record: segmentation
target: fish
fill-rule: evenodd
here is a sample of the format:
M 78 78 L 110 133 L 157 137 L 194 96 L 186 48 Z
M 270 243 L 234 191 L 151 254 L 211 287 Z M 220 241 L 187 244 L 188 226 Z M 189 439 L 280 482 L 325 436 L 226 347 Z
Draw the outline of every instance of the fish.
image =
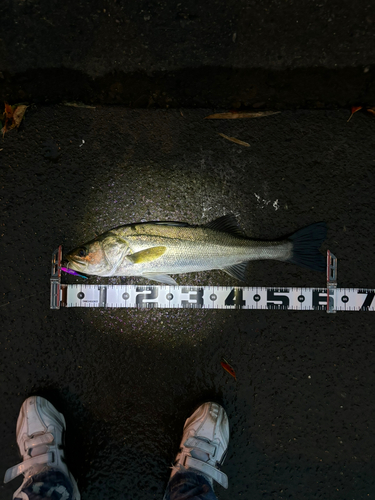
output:
M 169 275 L 174 274 L 214 270 L 223 270 L 234 278 L 246 282 L 246 269 L 249 261 L 270 259 L 292 263 L 318 271 L 326 272 L 326 259 L 318 250 L 326 237 L 327 228 L 325 222 L 319 222 L 301 229 L 290 236 L 273 241 L 254 240 L 247 237 L 239 226 L 236 217 L 232 214 L 228 214 L 206 224 L 198 226 L 182 222 L 156 221 L 127 224 L 110 230 L 68 253 L 65 258 L 66 268 L 88 275 L 107 277 L 118 276 L 131 277 L 139 277 L 169 285 L 177 285 L 177 281 Z

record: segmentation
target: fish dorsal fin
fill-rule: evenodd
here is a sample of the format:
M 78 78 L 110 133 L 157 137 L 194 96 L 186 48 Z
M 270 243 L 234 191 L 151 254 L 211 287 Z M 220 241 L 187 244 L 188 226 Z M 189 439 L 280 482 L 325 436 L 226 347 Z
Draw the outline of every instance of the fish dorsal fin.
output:
M 214 230 L 226 232 L 238 236 L 245 237 L 245 233 L 239 226 L 236 218 L 234 214 L 227 214 L 219 218 L 204 225 L 206 227 Z
M 230 275 L 231 276 L 241 281 L 246 281 L 246 271 L 248 263 L 249 262 L 242 262 L 242 263 L 230 266 L 222 269 L 224 271 Z
M 158 246 L 150 248 L 143 250 L 127 256 L 125 257 L 134 264 L 138 264 L 151 262 L 158 259 L 164 254 L 166 250 L 166 246 Z

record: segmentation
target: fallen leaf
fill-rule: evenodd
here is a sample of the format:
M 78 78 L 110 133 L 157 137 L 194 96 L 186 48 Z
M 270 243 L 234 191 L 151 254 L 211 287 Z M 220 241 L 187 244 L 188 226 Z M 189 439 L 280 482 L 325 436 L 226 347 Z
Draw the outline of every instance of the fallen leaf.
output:
M 358 111 L 362 109 L 362 106 L 352 106 L 351 109 L 351 114 L 348 120 L 346 121 L 349 122 L 353 115 Z
M 5 133 L 9 131 L 14 128 L 18 128 L 24 116 L 26 110 L 28 106 L 24 105 L 17 105 L 11 106 L 5 102 L 5 110 L 3 114 L 6 116 L 4 125 L 1 130 L 4 138 Z
M 236 138 L 227 136 L 225 134 L 221 133 L 219 133 L 219 135 L 228 140 L 237 144 L 242 145 L 248 147 L 250 147 L 250 144 L 246 142 L 240 140 Z
M 236 381 L 236 375 L 234 370 L 232 366 L 223 358 L 222 359 L 221 364 L 222 368 L 230 374 Z
M 3 138 L 6 131 L 7 131 L 7 127 L 8 121 L 12 119 L 13 114 L 13 110 L 11 106 L 5 102 L 4 105 L 5 105 L 5 109 L 3 113 L 3 116 L 5 116 L 5 120 L 4 125 L 1 130 L 3 136 Z
M 365 108 L 367 109 L 365 110 L 373 115 L 375 115 L 375 107 L 369 107 L 371 108 Z
M 4 113 L 6 117 L 6 119 L 11 119 L 13 115 L 13 107 L 6 103 L 4 103 L 5 107 L 5 109 Z
M 85 105 L 84 103 L 80 102 L 68 102 L 64 101 L 62 104 L 66 106 L 82 108 L 92 109 L 96 109 L 96 107 L 95 106 Z
M 219 113 L 207 116 L 205 119 L 235 119 L 256 118 L 268 116 L 281 113 L 279 112 L 281 111 L 261 111 L 257 112 L 233 112 Z
M 20 124 L 24 116 L 25 112 L 28 107 L 29 106 L 24 105 L 20 105 L 14 110 L 13 117 L 13 126 L 18 127 L 19 127 Z

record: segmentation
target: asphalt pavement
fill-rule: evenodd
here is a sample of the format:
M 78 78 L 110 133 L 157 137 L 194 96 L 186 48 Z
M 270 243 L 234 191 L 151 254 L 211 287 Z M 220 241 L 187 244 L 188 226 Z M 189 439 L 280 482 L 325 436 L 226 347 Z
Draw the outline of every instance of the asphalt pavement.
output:
M 0 42 L 0 97 L 10 102 L 32 102 L 48 104 L 79 100 L 87 103 L 118 104 L 136 108 L 223 107 L 243 108 L 263 105 L 277 109 L 333 109 L 359 104 L 375 105 L 375 55 L 374 34 L 375 16 L 373 7 L 368 0 L 332 0 L 316 2 L 233 0 L 186 1 L 177 3 L 164 0 L 105 0 L 101 3 L 67 0 L 60 4 L 46 0 L 21 0 L 0 2 L 0 16 L 2 23 Z
M 60 105 L 47 107 L 31 105 L 19 130 L 12 130 L 0 141 L 2 226 L 0 235 L 2 299 L 0 304 L 2 361 L 0 367 L 1 394 L 0 423 L 2 472 L 19 461 L 15 437 L 16 418 L 23 400 L 31 394 L 44 395 L 67 416 L 67 459 L 84 499 L 161 499 L 180 440 L 183 423 L 197 404 L 209 399 L 222 403 L 228 413 L 231 431 L 229 452 L 223 469 L 229 477 L 229 490 L 216 486 L 219 499 L 362 499 L 375 497 L 374 460 L 374 313 L 302 311 L 74 309 L 49 310 L 49 285 L 51 254 L 60 243 L 66 251 L 117 225 L 148 220 L 178 220 L 196 224 L 205 223 L 227 213 L 234 213 L 248 236 L 264 239 L 280 237 L 311 223 L 326 220 L 329 234 L 321 252 L 329 248 L 338 258 L 338 282 L 341 287 L 375 288 L 373 220 L 375 122 L 370 114 L 357 112 L 348 124 L 349 110 L 287 111 L 266 118 L 242 120 L 203 120 L 213 109 L 135 110 L 119 107 L 74 108 Z M 325 286 L 325 275 L 280 262 L 255 262 L 249 265 L 249 286 Z M 177 276 L 178 283 L 189 285 L 234 285 L 233 278 L 218 270 Z M 20 480 L 0 487 L 1 499 L 10 498 Z M 235 367 L 237 382 L 219 365 L 223 356 Z M 221 137 L 219 133 L 250 143 L 248 148 Z M 147 283 L 130 278 L 126 283 Z M 90 278 L 94 284 L 108 279 Z M 119 277 L 108 282 L 121 283 Z

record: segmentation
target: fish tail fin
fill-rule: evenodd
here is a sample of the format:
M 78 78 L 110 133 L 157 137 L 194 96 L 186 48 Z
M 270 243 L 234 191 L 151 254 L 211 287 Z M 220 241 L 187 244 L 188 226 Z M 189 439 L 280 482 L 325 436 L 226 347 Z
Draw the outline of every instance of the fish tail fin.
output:
M 292 256 L 287 261 L 316 271 L 325 272 L 326 268 L 326 258 L 320 253 L 319 248 L 326 238 L 327 230 L 326 224 L 324 222 L 320 222 L 308 226 L 296 232 L 287 239 L 293 243 Z

